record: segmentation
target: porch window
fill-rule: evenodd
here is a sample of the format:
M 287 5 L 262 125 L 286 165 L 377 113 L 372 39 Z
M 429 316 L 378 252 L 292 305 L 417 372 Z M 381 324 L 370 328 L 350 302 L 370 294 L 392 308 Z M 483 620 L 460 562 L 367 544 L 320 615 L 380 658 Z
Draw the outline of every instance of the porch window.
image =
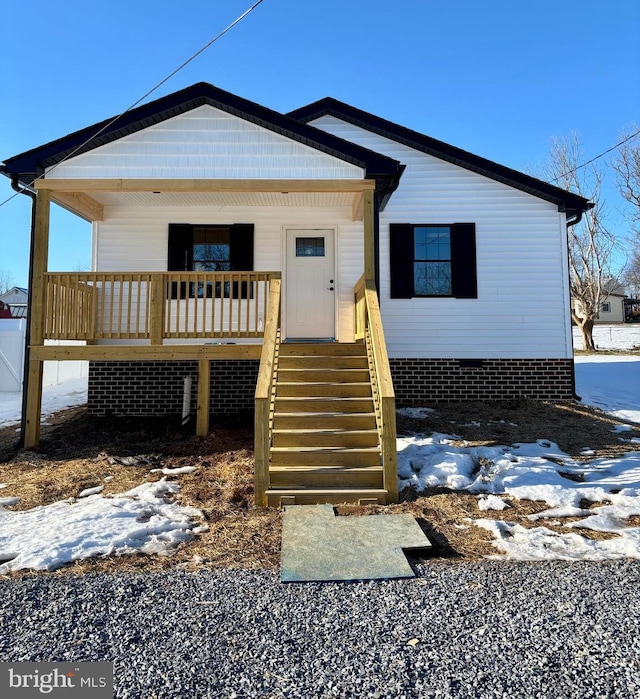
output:
M 457 223 L 455 224 L 390 224 L 390 268 L 391 298 L 438 297 L 477 298 L 475 223 Z
M 231 271 L 229 227 L 202 227 L 194 227 L 193 238 L 193 271 Z
M 170 224 L 168 234 L 168 271 L 195 271 L 204 272 L 253 271 L 254 257 L 253 252 L 254 224 L 209 225 L 203 224 Z M 216 282 L 215 284 L 189 283 L 189 290 L 186 289 L 186 283 L 182 283 L 179 296 L 176 283 L 172 285 L 171 298 L 253 298 L 253 290 L 250 284 L 243 283 Z

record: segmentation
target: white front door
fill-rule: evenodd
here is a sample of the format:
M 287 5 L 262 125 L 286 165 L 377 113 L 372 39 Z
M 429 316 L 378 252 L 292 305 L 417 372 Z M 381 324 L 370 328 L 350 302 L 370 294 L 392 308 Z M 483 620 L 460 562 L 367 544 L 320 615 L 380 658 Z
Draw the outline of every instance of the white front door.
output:
M 330 229 L 287 229 L 286 234 L 286 272 L 285 283 L 286 315 L 285 330 L 287 339 L 334 339 L 336 334 L 335 329 L 335 299 L 336 287 L 334 251 L 334 231 Z

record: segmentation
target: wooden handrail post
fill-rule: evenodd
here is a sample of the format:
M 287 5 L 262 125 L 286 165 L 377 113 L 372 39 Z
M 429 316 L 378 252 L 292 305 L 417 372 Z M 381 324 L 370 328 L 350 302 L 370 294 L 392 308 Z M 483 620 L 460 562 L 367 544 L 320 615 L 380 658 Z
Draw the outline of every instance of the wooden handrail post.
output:
M 395 502 L 398 498 L 397 452 L 396 433 L 395 395 L 386 347 L 379 304 L 374 280 L 366 280 L 364 290 L 366 309 L 366 320 L 370 335 L 378 393 L 380 417 L 380 436 L 382 452 L 383 474 L 384 487 L 387 492 L 389 502 Z
M 164 275 L 161 273 L 151 275 L 150 286 L 150 312 L 149 316 L 150 320 L 150 340 L 152 345 L 161 345 L 163 340 L 164 331 L 166 298 L 164 280 Z
M 269 295 L 260 365 L 255 395 L 254 449 L 255 461 L 254 492 L 256 506 L 267 506 L 266 492 L 269 485 L 270 435 L 269 419 L 272 384 L 280 321 L 280 307 L 281 279 L 272 277 L 269 283 Z

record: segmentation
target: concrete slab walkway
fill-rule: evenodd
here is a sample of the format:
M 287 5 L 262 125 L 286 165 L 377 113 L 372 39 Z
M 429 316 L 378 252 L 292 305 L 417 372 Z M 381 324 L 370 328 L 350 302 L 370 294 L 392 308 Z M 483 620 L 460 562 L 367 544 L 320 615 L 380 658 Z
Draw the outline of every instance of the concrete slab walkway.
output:
M 336 517 L 332 505 L 311 505 L 307 506 L 287 506 L 283 514 L 281 568 L 281 582 L 320 581 L 344 581 L 405 578 L 414 577 L 414 573 L 402 549 L 428 549 L 431 544 L 414 518 L 410 514 L 388 515 L 351 516 Z

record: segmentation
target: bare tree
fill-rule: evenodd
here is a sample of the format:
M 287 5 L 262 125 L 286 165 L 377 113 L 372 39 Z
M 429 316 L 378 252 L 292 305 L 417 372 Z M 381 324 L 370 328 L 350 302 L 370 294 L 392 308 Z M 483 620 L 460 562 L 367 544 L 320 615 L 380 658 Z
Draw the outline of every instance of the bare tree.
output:
M 624 272 L 623 280 L 628 292 L 635 298 L 640 298 L 640 243 L 636 243 L 635 247 L 632 251 L 627 261 Z
M 616 183 L 623 198 L 631 205 L 629 217 L 636 225 L 636 231 L 640 237 L 640 128 L 634 124 L 623 131 L 621 135 L 623 142 L 617 149 L 615 156 L 611 159 L 611 165 L 616 173 Z
M 634 228 L 636 238 L 630 242 L 631 251 L 628 257 L 624 275 L 624 281 L 629 290 L 637 299 L 640 295 L 640 129 L 636 124 L 632 124 L 620 134 L 622 142 L 611 161 L 611 165 L 616 174 L 616 183 L 621 195 L 630 205 L 626 213 Z
M 3 294 L 14 286 L 13 280 L 9 272 L 4 270 L 0 270 L 0 294 Z
M 604 201 L 602 197 L 603 170 L 596 162 L 579 168 L 584 159 L 579 137 L 575 133 L 567 137 L 553 139 L 550 148 L 549 161 L 546 171 L 547 176 L 555 184 L 589 199 L 594 206 L 584 213 L 581 222 L 568 227 L 570 286 L 572 301 L 571 315 L 573 320 L 580 329 L 583 337 L 583 348 L 588 351 L 596 351 L 593 339 L 593 327 L 607 293 L 607 285 L 613 277 L 611 269 L 612 254 L 616 246 L 615 237 L 606 229 L 605 222 Z

